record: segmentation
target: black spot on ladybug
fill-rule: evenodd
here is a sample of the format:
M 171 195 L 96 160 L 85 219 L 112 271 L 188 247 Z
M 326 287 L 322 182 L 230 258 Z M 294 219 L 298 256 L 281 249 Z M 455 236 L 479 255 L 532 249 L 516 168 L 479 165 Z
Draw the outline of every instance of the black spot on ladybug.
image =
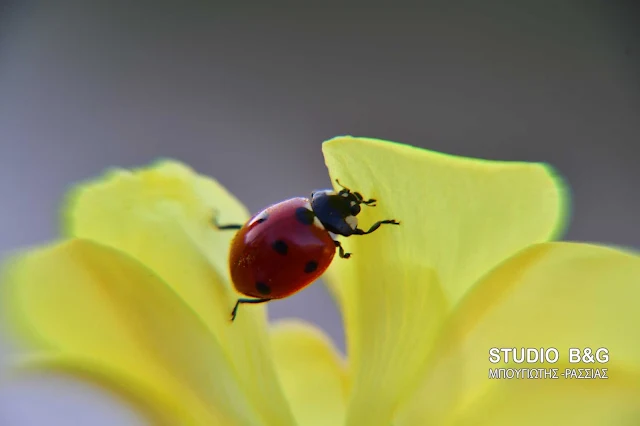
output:
M 317 268 L 318 267 L 318 263 L 315 261 L 310 261 L 306 263 L 304 270 L 305 273 L 310 273 L 314 272 Z
M 313 212 L 310 210 L 304 207 L 300 207 L 298 208 L 297 208 L 295 213 L 298 221 L 305 225 L 312 225 L 314 221 L 315 216 Z
M 256 288 L 260 294 L 266 295 L 270 294 L 271 290 L 265 283 L 261 282 L 257 282 L 256 284 Z
M 277 240 L 272 244 L 272 248 L 278 253 L 282 255 L 286 255 L 288 251 L 288 246 L 285 242 L 281 240 Z

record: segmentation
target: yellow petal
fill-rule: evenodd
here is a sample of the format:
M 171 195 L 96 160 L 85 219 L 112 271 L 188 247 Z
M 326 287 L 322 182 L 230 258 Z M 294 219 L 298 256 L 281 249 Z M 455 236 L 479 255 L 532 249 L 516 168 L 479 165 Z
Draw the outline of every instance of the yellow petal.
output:
M 64 207 L 65 230 L 69 236 L 94 240 L 122 251 L 137 259 L 162 277 L 213 328 L 226 330 L 233 298 L 229 290 L 227 255 L 233 231 L 216 231 L 212 225 L 215 212 L 219 212 L 221 222 L 243 223 L 248 217 L 246 210 L 235 198 L 216 182 L 199 175 L 181 163 L 166 160 L 149 167 L 131 171 L 116 169 L 97 179 L 80 184 L 72 190 Z
M 571 243 L 547 243 L 533 246 L 505 262 L 483 279 L 456 309 L 437 343 L 439 350 L 430 363 L 430 369 L 414 398 L 402 409 L 395 425 L 434 424 L 530 424 L 597 425 L 626 424 L 622 419 L 638 418 L 640 402 L 640 341 L 637 336 L 640 313 L 636 306 L 640 296 L 640 256 L 594 245 Z M 491 363 L 489 348 L 515 348 L 556 348 L 559 355 L 557 363 Z M 503 380 L 489 379 L 489 368 L 558 368 L 558 380 Z M 559 375 L 567 368 L 607 368 L 608 380 L 567 379 Z M 569 348 L 581 349 L 590 348 L 593 355 L 601 348 L 608 349 L 608 359 L 600 357 L 605 363 L 570 362 Z M 550 421 L 550 412 L 557 416 Z
M 249 425 L 260 424 L 259 418 L 237 382 L 231 363 L 219 343 L 193 311 L 167 286 L 150 271 L 137 262 L 115 250 L 84 240 L 71 241 L 26 253 L 6 264 L 2 302 L 10 323 L 22 338 L 27 340 L 32 353 L 44 355 L 44 362 L 108 383 L 115 389 L 122 389 L 169 423 L 199 426 L 220 425 Z
M 602 380 L 590 381 L 577 379 L 567 380 L 561 378 L 557 380 L 532 380 L 528 381 L 506 380 L 470 407 L 451 423 L 456 426 L 535 426 L 542 425 L 585 426 L 635 425 L 640 424 L 640 387 L 638 383 L 622 384 L 618 381 Z M 624 371 L 609 371 L 608 375 L 612 377 L 632 374 Z M 413 425 L 417 423 L 406 423 Z
M 202 319 L 217 337 L 232 362 L 239 381 L 248 393 L 252 402 L 270 423 L 289 424 L 292 420 L 288 405 L 277 383 L 273 362 L 269 353 L 264 307 L 259 305 L 244 309 L 233 324 L 228 320 L 238 294 L 230 287 L 228 267 L 228 250 L 234 231 L 218 231 L 211 225 L 216 211 L 220 223 L 243 223 L 249 217 L 245 207 L 218 183 L 197 173 L 177 161 L 162 161 L 154 166 L 133 171 L 114 170 L 103 179 L 80 185 L 73 193 L 65 210 L 68 233 L 76 237 L 87 238 L 118 249 L 143 263 L 175 290 Z
M 274 357 L 281 382 L 292 407 L 298 425 L 313 426 L 340 425 L 344 423 L 347 378 L 343 361 L 330 340 L 322 331 L 309 324 L 292 319 L 275 323 L 271 332 Z
M 378 207 L 364 207 L 359 217 L 360 227 L 365 229 L 379 219 L 397 219 L 401 226 L 385 225 L 370 235 L 347 238 L 342 242 L 346 250 L 354 254 L 350 260 L 336 259 L 327 275 L 342 307 L 347 329 L 347 344 L 354 377 L 349 424 L 388 425 L 394 407 L 403 393 L 411 389 L 447 310 L 456 304 L 476 280 L 505 258 L 530 244 L 547 240 L 560 231 L 564 222 L 564 189 L 550 168 L 541 164 L 495 162 L 450 156 L 399 144 L 362 138 L 340 137 L 324 143 L 323 150 L 331 177 L 365 196 L 378 199 Z

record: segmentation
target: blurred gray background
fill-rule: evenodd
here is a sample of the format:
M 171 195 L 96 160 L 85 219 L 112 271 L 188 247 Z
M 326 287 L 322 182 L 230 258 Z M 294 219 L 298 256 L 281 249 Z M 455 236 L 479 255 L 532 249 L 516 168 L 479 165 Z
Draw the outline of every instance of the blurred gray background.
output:
M 573 215 L 567 238 L 640 248 L 639 148 L 640 132 L 640 5 L 632 1 L 509 1 L 427 2 L 419 8 L 379 6 L 372 2 L 341 9 L 326 6 L 230 6 L 214 2 L 116 1 L 57 1 L 1 2 L 0 8 L 0 254 L 56 237 L 58 202 L 71 183 L 97 174 L 109 166 L 140 166 L 160 157 L 175 157 L 218 179 L 254 211 L 276 201 L 330 185 L 320 149 L 321 141 L 343 133 L 398 141 L 455 154 L 496 159 L 551 162 L 572 187 Z M 143 425 L 136 415 L 89 386 L 60 379 L 33 379 L 0 389 L 0 426 L 65 425 Z M 343 348 L 343 333 L 338 312 L 322 285 L 316 285 L 293 297 L 270 305 L 270 317 L 299 316 L 321 325 Z

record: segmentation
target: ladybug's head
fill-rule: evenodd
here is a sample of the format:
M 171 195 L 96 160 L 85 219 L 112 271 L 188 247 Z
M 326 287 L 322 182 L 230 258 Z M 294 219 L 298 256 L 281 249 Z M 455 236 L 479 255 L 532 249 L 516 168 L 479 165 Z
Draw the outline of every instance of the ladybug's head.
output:
M 325 190 L 313 192 L 311 198 L 311 204 L 313 212 L 323 225 L 327 231 L 337 234 L 347 236 L 352 235 L 357 227 L 358 222 L 356 216 L 360 213 L 362 204 L 369 206 L 375 206 L 376 199 L 371 199 L 365 200 L 363 196 L 358 192 L 354 192 L 340 184 L 336 178 L 336 182 L 343 188 L 337 192 L 333 190 Z

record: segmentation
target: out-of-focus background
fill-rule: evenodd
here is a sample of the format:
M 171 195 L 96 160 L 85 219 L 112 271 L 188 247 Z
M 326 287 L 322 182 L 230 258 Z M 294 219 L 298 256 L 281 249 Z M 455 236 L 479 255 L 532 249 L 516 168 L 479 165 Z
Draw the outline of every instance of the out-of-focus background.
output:
M 551 162 L 572 187 L 573 215 L 567 238 L 640 248 L 640 161 L 640 3 L 629 1 L 426 2 L 419 8 L 380 6 L 374 3 L 340 9 L 309 4 L 292 7 L 223 5 L 216 2 L 26 0 L 0 3 L 0 255 L 56 237 L 60 198 L 71 183 L 100 173 L 109 166 L 143 166 L 158 157 L 175 157 L 218 179 L 254 211 L 274 202 L 330 185 L 319 146 L 323 140 L 345 134 L 394 140 L 454 154 L 496 159 Z M 0 390 L 0 426 L 65 425 L 143 425 L 142 419 L 91 387 L 58 378 L 27 380 Z M 343 334 L 337 310 L 322 285 L 316 285 L 287 300 L 270 304 L 270 317 L 299 316 L 321 325 L 343 348 Z

